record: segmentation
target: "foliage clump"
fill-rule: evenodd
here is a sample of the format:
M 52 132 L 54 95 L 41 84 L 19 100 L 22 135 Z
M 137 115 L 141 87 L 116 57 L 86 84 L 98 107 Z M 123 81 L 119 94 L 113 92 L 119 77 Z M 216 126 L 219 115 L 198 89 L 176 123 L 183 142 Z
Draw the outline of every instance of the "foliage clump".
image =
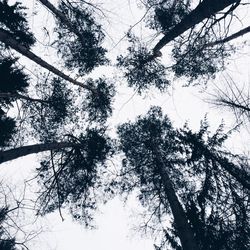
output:
M 146 25 L 150 28 L 155 30 L 159 32 L 165 33 L 167 32 L 182 20 L 190 11 L 190 0 L 185 0 L 171 1 L 167 0 L 159 1 L 146 0 L 145 3 L 148 9 L 149 8 L 153 8 L 152 12 L 148 17 L 146 21 Z
M 110 80 L 103 78 L 96 79 L 98 80 L 88 79 L 85 83 L 96 91 L 89 91 L 87 94 L 85 99 L 83 103 L 83 111 L 88 114 L 88 120 L 91 121 L 95 121 L 103 124 L 112 113 L 112 100 L 115 94 L 115 91 L 114 84 L 110 82 L 108 81 Z
M 97 208 L 98 198 L 100 198 L 103 186 L 102 182 L 104 181 L 102 178 L 105 173 L 107 158 L 113 154 L 113 148 L 111 140 L 103 134 L 103 131 L 95 129 L 87 129 L 85 133 L 77 137 L 68 134 L 68 140 L 72 143 L 72 147 L 64 150 L 54 151 L 48 159 L 41 162 L 41 167 L 37 169 L 39 175 L 40 183 L 42 187 L 40 199 L 41 205 L 41 214 L 46 214 L 62 207 L 69 207 L 74 218 L 88 226 L 92 219 L 92 213 Z
M 225 69 L 225 64 L 224 59 L 230 55 L 229 51 L 226 50 L 224 45 L 218 45 L 213 48 L 207 47 L 205 46 L 211 41 L 208 36 L 206 36 L 199 39 L 197 39 L 192 43 L 183 44 L 180 39 L 174 43 L 174 47 L 172 51 L 172 56 L 175 62 L 172 68 L 173 71 L 177 77 L 186 77 L 189 81 L 189 83 L 205 83 L 211 78 L 215 78 L 216 73 Z
M 16 131 L 16 123 L 14 119 L 7 116 L 6 117 L 6 113 L 0 108 L 0 147 L 4 147 L 4 146 L 8 145 L 8 144 L 11 140 Z
M 59 9 L 63 14 L 70 22 L 74 29 L 73 33 L 65 23 L 58 18 L 56 31 L 58 35 L 56 42 L 58 46 L 58 52 L 62 57 L 64 61 L 65 65 L 69 70 L 73 70 L 77 69 L 81 75 L 91 72 L 94 68 L 108 63 L 106 56 L 105 58 L 106 49 L 102 47 L 102 43 L 104 38 L 104 34 L 101 25 L 96 23 L 91 11 L 83 4 L 79 4 L 75 6 L 74 4 L 68 4 L 61 2 L 59 6 Z
M 3 224 L 6 219 L 8 211 L 8 207 L 1 207 L 0 210 L 0 249 L 3 250 L 17 250 L 16 245 L 16 243 L 15 238 L 11 237 L 7 234 L 5 229 L 3 225 Z
M 127 48 L 128 52 L 126 56 L 120 55 L 117 59 L 117 66 L 124 69 L 124 76 L 128 82 L 128 86 L 135 88 L 141 95 L 142 91 L 149 90 L 150 87 L 154 87 L 162 92 L 165 91 L 170 84 L 166 77 L 165 67 L 161 64 L 157 58 L 153 58 L 152 54 L 148 50 L 145 46 L 140 44 L 139 40 L 131 34 L 127 34 L 128 38 L 131 45 Z
M 23 10 L 26 8 L 22 6 L 20 2 L 17 2 L 11 6 L 9 5 L 7 0 L 4 0 L 0 2 L 0 28 L 5 30 L 6 31 L 18 42 L 28 48 L 32 46 L 35 43 L 35 39 L 33 35 L 29 30 L 28 23 L 26 19 L 26 14 Z
M 27 92 L 27 88 L 29 85 L 28 79 L 29 80 L 28 76 L 24 73 L 22 69 L 18 68 L 16 65 L 17 60 L 16 58 L 4 57 L 0 57 L 0 73 L 1 77 L 0 82 L 0 93 L 8 93 L 13 95 L 10 97 L 1 98 L 0 101 L 1 104 L 8 105 L 13 101 L 17 100 L 18 99 L 17 94 L 15 97 L 15 94 Z
M 34 131 L 34 135 L 40 139 L 40 140 L 48 142 L 57 140 L 63 132 L 64 127 L 75 119 L 75 112 L 78 111 L 73 109 L 73 95 L 71 90 L 67 86 L 66 82 L 58 78 L 50 78 L 46 80 L 45 79 L 36 85 L 36 93 L 41 101 L 36 102 L 32 101 L 26 101 L 25 106 L 28 112 L 29 121 L 31 126 Z

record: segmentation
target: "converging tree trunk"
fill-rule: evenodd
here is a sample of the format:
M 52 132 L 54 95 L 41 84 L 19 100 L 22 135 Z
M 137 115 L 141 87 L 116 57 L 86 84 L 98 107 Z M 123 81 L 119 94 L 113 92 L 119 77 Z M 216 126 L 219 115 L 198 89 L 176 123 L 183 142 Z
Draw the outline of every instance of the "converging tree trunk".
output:
M 52 150 L 58 150 L 63 148 L 67 148 L 72 147 L 77 145 L 75 143 L 67 142 L 54 142 L 52 143 L 36 144 L 32 145 L 24 146 L 17 148 L 12 149 L 4 151 L 0 151 L 0 164 L 5 162 L 9 161 L 28 155 L 42 152 Z
M 70 31 L 74 33 L 80 38 L 82 38 L 82 35 L 77 29 L 63 13 L 59 10 L 52 4 L 47 0 L 39 0 L 39 2 L 45 6 L 59 19 L 68 27 Z
M 0 91 L 0 99 L 3 98 L 10 98 L 21 99 L 33 102 L 38 102 L 44 104 L 49 104 L 49 101 L 44 100 L 35 98 L 32 98 L 28 96 L 17 93 L 14 94 L 10 93 L 1 93 Z
M 238 38 L 241 36 L 242 36 L 250 32 L 250 26 L 249 26 L 245 28 L 244 28 L 237 32 L 223 39 L 215 41 L 216 42 L 212 42 L 205 45 L 205 49 L 207 47 L 211 47 L 219 44 L 223 44 Z
M 166 45 L 171 41 L 189 29 L 193 27 L 204 20 L 204 19 L 208 18 L 213 15 L 231 5 L 235 3 L 239 3 L 241 1 L 239 0 L 203 0 L 198 6 L 185 17 L 184 17 L 182 21 L 175 26 L 168 32 L 164 35 L 164 36 L 155 46 L 153 50 L 153 51 L 155 55 Z
M 190 226 L 184 210 L 182 206 L 179 201 L 174 189 L 173 184 L 168 174 L 167 170 L 167 166 L 165 166 L 163 159 L 157 148 L 157 146 L 155 146 L 153 151 L 156 156 L 156 159 L 158 168 L 164 188 L 164 191 L 166 195 L 173 215 L 175 224 L 176 224 L 177 233 L 180 239 L 183 250 L 197 250 L 199 249 L 195 241 L 194 236 L 194 235 Z
M 0 41 L 4 43 L 5 45 L 9 46 L 15 50 L 31 60 L 39 65 L 65 80 L 70 82 L 76 85 L 86 89 L 90 91 L 95 92 L 95 90 L 89 86 L 86 85 L 80 82 L 75 80 L 62 72 L 39 57 L 32 52 L 27 48 L 19 43 L 14 39 L 11 36 L 8 32 L 0 28 Z

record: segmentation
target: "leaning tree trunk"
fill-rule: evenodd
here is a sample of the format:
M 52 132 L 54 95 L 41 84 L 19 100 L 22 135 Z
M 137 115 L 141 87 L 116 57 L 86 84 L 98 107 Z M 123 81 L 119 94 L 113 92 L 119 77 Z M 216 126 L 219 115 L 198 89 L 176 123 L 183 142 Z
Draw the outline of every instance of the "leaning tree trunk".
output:
M 12 93 L 4 92 L 0 92 L 0 99 L 3 98 L 3 99 L 6 98 L 10 98 L 21 99 L 32 102 L 36 102 L 44 104 L 49 104 L 50 102 L 45 100 L 34 98 L 32 98 L 28 96 L 17 93 Z
M 235 3 L 240 2 L 240 0 L 203 0 L 197 7 L 186 16 L 184 18 L 181 22 L 174 26 L 170 31 L 166 33 L 162 39 L 156 44 L 153 50 L 154 54 L 157 55 L 161 49 L 171 41 L 189 29 L 193 27 L 205 19 L 208 18 L 213 15 L 231 5 Z
M 89 86 L 85 84 L 75 80 L 62 72 L 39 57 L 32 52 L 27 48 L 19 43 L 14 39 L 12 38 L 10 33 L 0 28 L 0 41 L 4 43 L 5 45 L 9 46 L 15 50 L 31 60 L 39 65 L 65 80 L 70 82 L 76 85 L 86 89 L 90 91 L 95 92 L 95 90 Z
M 245 28 L 244 28 L 233 34 L 223 39 L 212 42 L 205 45 L 204 48 L 209 47 L 211 47 L 219 44 L 223 44 L 238 38 L 250 32 L 250 26 L 249 26 Z
M 39 2 L 48 8 L 58 19 L 68 27 L 70 31 L 74 33 L 81 39 L 83 39 L 83 37 L 82 35 L 78 30 L 66 16 L 52 4 L 47 0 L 39 0 Z
M 174 218 L 174 222 L 176 225 L 177 233 L 180 239 L 182 247 L 183 250 L 199 250 L 194 237 L 194 234 L 189 224 L 184 210 L 182 206 L 179 201 L 173 186 L 173 184 L 169 176 L 168 172 L 160 153 L 158 152 L 157 147 L 156 145 L 153 150 L 154 154 L 155 154 L 158 168 L 160 174 L 164 189 L 164 191 L 167 197 L 172 213 Z
M 24 146 L 17 148 L 4 151 L 0 151 L 0 164 L 5 162 L 9 161 L 28 155 L 42 152 L 47 151 L 54 150 L 58 150 L 63 148 L 67 148 L 75 146 L 78 146 L 74 143 L 68 142 L 54 142 L 52 143 L 36 144 L 32 145 Z

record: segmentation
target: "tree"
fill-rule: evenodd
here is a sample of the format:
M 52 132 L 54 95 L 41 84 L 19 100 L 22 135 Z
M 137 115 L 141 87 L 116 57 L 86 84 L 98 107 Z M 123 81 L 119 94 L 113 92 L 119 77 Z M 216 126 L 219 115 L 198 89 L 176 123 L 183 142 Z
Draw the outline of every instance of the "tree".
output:
M 213 1 L 209 0 L 204 0 L 199 3 L 196 8 L 189 12 L 184 10 L 180 22 L 176 23 L 175 26 L 170 29 L 164 36 L 155 46 L 153 50 L 158 51 L 169 42 L 173 40 L 189 29 L 193 27 L 201 22 L 205 19 L 208 19 L 212 17 L 210 16 L 214 16 L 220 11 L 221 11 L 229 6 L 231 6 L 230 10 L 225 14 L 224 18 L 230 13 L 239 5 L 240 1 L 238 0 L 225 0 L 217 1 L 215 4 Z M 187 1 L 187 3 L 185 7 L 187 6 L 188 7 L 190 1 Z M 164 29 L 165 25 L 161 24 Z M 221 20 L 216 20 L 217 23 Z M 172 6 L 173 9 L 176 6 Z M 159 21 L 163 19 L 158 19 Z
M 230 248 L 247 249 L 250 239 L 246 238 L 236 245 L 240 232 L 237 226 L 238 211 L 231 207 L 236 198 L 244 208 L 244 216 L 249 216 L 248 200 L 247 195 L 249 187 L 240 182 L 249 181 L 249 175 L 242 169 L 238 171 L 247 174 L 239 181 L 239 175 L 235 175 L 233 180 L 229 167 L 236 166 L 228 158 L 224 157 L 219 159 L 214 157 L 216 150 L 218 155 L 223 152 L 220 147 L 227 136 L 223 134 L 221 126 L 213 136 L 209 136 L 207 122 L 203 122 L 198 133 L 191 132 L 186 125 L 179 131 L 173 128 L 169 119 L 163 116 L 160 108 L 154 106 L 145 116 L 141 116 L 133 123 L 125 123 L 118 128 L 118 133 L 120 138 L 121 148 L 125 155 L 121 176 L 121 192 L 131 192 L 136 189 L 140 189 L 138 197 L 142 204 L 148 208 L 152 215 L 147 224 L 154 216 L 161 225 L 169 212 L 173 215 L 172 234 L 168 233 L 172 230 L 165 230 L 165 241 L 175 249 L 180 249 L 176 236 L 181 242 L 182 249 L 209 249 L 211 243 L 211 249 L 217 249 L 220 239 L 230 238 L 234 247 Z M 200 146 L 200 142 L 206 140 L 208 150 Z M 236 226 L 228 229 L 228 220 Z M 234 215 L 231 221 L 227 218 L 230 212 Z M 249 230 L 249 224 L 244 224 L 244 230 Z M 227 236 L 223 235 L 223 230 L 231 232 Z M 221 222 L 221 233 L 217 228 Z M 242 186 L 246 188 L 242 194 Z M 207 240 L 209 236 L 214 240 Z M 211 230 L 208 234 L 206 230 Z M 234 234 L 235 238 L 230 236 Z
M 112 142 L 109 137 L 105 135 L 105 122 L 112 111 L 111 106 L 111 100 L 115 93 L 113 83 L 108 79 L 104 77 L 86 79 L 85 85 L 67 76 L 53 66 L 44 61 L 29 50 L 33 36 L 29 31 L 23 10 L 20 3 L 10 6 L 6 0 L 0 5 L 0 9 L 8 22 L 2 20 L 0 34 L 4 52 L 1 56 L 0 72 L 3 76 L 0 90 L 1 114 L 1 139 L 0 163 L 4 163 L 30 154 L 45 152 L 52 154 L 46 160 L 42 160 L 41 166 L 38 170 L 41 185 L 43 189 L 40 196 L 40 206 L 38 210 L 43 214 L 53 211 L 70 202 L 73 216 L 83 218 L 85 224 L 89 224 L 91 211 L 94 210 L 93 196 L 81 202 L 81 207 L 76 205 L 81 197 L 88 194 L 89 190 L 100 188 L 97 184 L 100 172 L 104 172 L 106 159 L 112 154 Z M 23 68 L 17 65 L 19 59 L 8 56 L 9 46 L 26 56 L 60 77 L 53 77 L 48 74 L 41 73 L 36 84 L 29 88 L 30 79 Z M 98 27 L 100 33 L 102 28 L 94 24 L 94 20 L 89 12 L 83 21 L 92 21 L 92 26 L 88 23 L 87 28 Z M 17 107 L 19 112 L 10 118 L 6 116 L 7 111 Z M 29 140 L 36 140 L 34 145 L 26 145 L 23 135 L 27 135 Z M 84 52 L 88 56 L 93 56 L 94 49 L 98 50 L 98 48 L 93 48 Z M 94 45 L 91 37 L 84 37 L 86 43 Z M 67 81 L 73 82 L 79 89 L 68 87 Z M 81 15 L 74 7 L 71 14 Z M 97 65 L 102 63 L 97 51 Z M 21 134 L 23 138 L 19 139 L 14 132 Z M 82 88 L 90 90 L 86 93 L 82 92 Z M 82 185 L 85 180 L 86 185 Z M 65 48 L 71 45 L 67 44 Z M 88 68 L 87 72 L 92 69 Z
M 154 1 L 148 0 L 144 2 L 145 7 L 149 14 L 146 20 L 146 25 L 150 28 L 157 31 L 157 35 L 163 33 L 163 36 L 150 51 L 144 40 L 143 42 L 146 49 L 140 50 L 142 42 L 132 43 L 128 50 L 128 55 L 124 56 L 118 57 L 118 66 L 122 66 L 125 70 L 124 76 L 128 79 L 129 86 L 137 87 L 139 81 L 145 82 L 148 69 L 153 68 L 151 64 L 159 63 L 159 58 L 163 54 L 159 51 L 171 42 L 172 50 L 172 58 L 169 60 L 174 62 L 168 66 L 160 65 L 155 74 L 151 74 L 152 79 L 148 85 L 147 80 L 145 86 L 154 86 L 160 76 L 168 76 L 168 83 L 171 80 L 169 76 L 172 72 L 177 78 L 184 77 L 188 80 L 186 85 L 206 83 L 210 78 L 214 78 L 217 72 L 224 70 L 226 65 L 226 58 L 230 56 L 234 51 L 233 47 L 227 44 L 230 41 L 249 32 L 249 26 L 239 31 L 229 35 L 231 26 L 232 19 L 235 17 L 234 13 L 242 1 L 235 0 L 215 1 L 208 0 L 200 1 L 194 9 L 190 8 L 194 1 Z M 143 61 L 138 60 L 138 54 L 142 58 L 144 57 Z M 169 83 L 162 87 L 166 89 Z M 138 79 L 134 79 L 135 74 Z
M 109 62 L 105 57 L 106 50 L 101 46 L 104 36 L 101 26 L 96 23 L 91 11 L 86 5 L 84 1 L 77 3 L 78 2 L 61 1 L 57 9 L 47 1 L 39 1 L 44 5 L 56 16 L 58 20 L 56 30 L 58 37 L 56 43 L 58 46 L 58 53 L 61 55 L 65 62 L 66 67 L 71 70 L 77 68 L 81 75 L 88 73 L 98 66 L 106 64 Z

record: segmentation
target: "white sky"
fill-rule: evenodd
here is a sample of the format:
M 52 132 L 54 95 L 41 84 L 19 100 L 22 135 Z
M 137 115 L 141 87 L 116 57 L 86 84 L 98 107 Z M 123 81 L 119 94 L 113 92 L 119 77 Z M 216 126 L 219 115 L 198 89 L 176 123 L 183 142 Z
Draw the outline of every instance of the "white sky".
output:
M 97 250 L 153 250 L 153 242 L 149 236 L 142 237 L 129 229 L 133 226 L 134 220 L 130 218 L 131 214 L 131 208 L 137 208 L 137 205 L 132 201 L 124 208 L 122 202 L 117 198 L 102 208 L 102 213 L 97 213 L 96 222 L 99 228 L 93 231 L 87 231 L 81 226 L 72 222 L 71 218 L 64 213 L 65 220 L 63 223 L 57 211 L 54 213 L 38 220 L 37 225 L 44 225 L 44 232 L 42 233 L 30 243 L 30 249 L 55 250 L 68 250 L 72 249 Z M 200 91 L 199 87 L 182 88 L 182 81 L 177 81 L 169 89 L 169 94 L 150 93 L 145 97 L 133 96 L 133 90 L 128 90 L 125 86 L 119 88 L 119 95 L 116 96 L 115 111 L 109 125 L 116 127 L 117 123 L 124 122 L 146 112 L 151 105 L 160 105 L 167 114 L 169 115 L 175 126 L 179 127 L 183 125 L 185 121 L 189 121 L 190 126 L 196 130 L 199 126 L 201 120 L 207 112 L 209 121 L 210 121 L 212 129 L 216 128 L 224 118 L 227 128 L 231 128 L 234 123 L 231 113 L 216 108 L 203 101 L 207 95 Z M 107 47 L 112 48 L 115 43 L 122 37 L 129 26 L 135 23 L 143 16 L 143 12 L 135 8 L 134 1 L 124 0 L 110 1 L 112 0 L 105 0 L 105 5 L 111 19 L 110 24 L 104 19 L 106 32 L 112 37 L 114 41 L 108 39 Z M 21 183 L 28 173 L 30 177 L 30 170 L 34 169 L 37 165 L 36 157 L 30 156 L 13 162 L 1 165 L 1 175 L 6 183 L 10 181 L 14 184 Z M 242 51 L 234 56 L 229 65 L 229 72 L 237 79 L 248 84 L 250 79 L 249 74 L 249 44 Z M 53 17 L 46 11 L 39 15 L 31 18 L 31 26 L 41 42 L 45 42 L 44 35 L 40 30 L 44 30 L 43 27 L 48 29 L 52 27 Z M 231 140 L 230 145 L 237 151 L 248 150 L 249 146 L 249 133 L 245 130 L 244 133 L 238 134 Z M 34 0 L 26 0 L 22 3 L 30 7 L 31 12 L 38 12 L 42 9 L 41 5 Z M 43 48 L 41 49 L 37 47 L 35 50 L 40 52 L 43 58 L 51 62 L 55 60 L 52 52 Z M 111 58 L 114 59 L 119 53 L 127 47 L 124 43 L 119 43 L 112 51 Z M 219 74 L 218 79 L 210 83 L 210 87 L 206 92 L 212 91 L 213 85 L 223 81 L 223 74 Z M 104 68 L 94 74 L 101 73 L 111 75 L 115 73 Z M 136 28 L 140 35 L 140 24 Z M 31 66 L 32 69 L 32 64 L 27 61 Z M 244 39 L 250 38 L 246 36 Z

